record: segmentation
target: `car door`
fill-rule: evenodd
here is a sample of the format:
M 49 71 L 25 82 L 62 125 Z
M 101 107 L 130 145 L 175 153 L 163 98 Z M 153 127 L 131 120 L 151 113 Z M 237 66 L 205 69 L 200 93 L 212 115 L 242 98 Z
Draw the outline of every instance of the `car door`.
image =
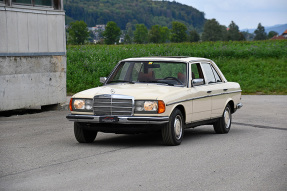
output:
M 203 79 L 203 83 L 201 84 L 192 84 L 192 87 L 190 87 L 190 93 L 192 101 L 192 113 L 191 118 L 192 122 L 200 121 L 203 120 L 210 119 L 211 115 L 211 97 L 208 96 L 208 91 L 207 86 L 206 86 L 204 77 L 200 63 L 192 63 L 190 69 L 191 67 L 191 78 L 192 80 L 196 80 Z
M 201 64 L 204 74 L 206 80 L 206 84 L 208 89 L 208 94 L 211 98 L 211 118 L 215 118 L 221 116 L 224 108 L 225 107 L 226 97 L 224 93 L 227 89 L 224 89 L 224 85 L 223 81 L 220 76 L 211 62 L 203 62 Z

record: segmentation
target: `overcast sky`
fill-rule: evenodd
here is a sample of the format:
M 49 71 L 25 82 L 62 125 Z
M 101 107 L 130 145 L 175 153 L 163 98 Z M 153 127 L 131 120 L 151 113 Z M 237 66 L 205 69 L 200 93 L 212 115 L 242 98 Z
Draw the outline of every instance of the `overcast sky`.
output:
M 227 26 L 233 21 L 239 26 L 240 30 L 248 28 L 256 28 L 260 22 L 264 27 L 271 26 L 279 24 L 287 24 L 287 0 L 174 0 L 177 2 L 184 4 L 189 5 L 205 13 L 205 18 L 210 19 L 214 18 L 222 25 Z

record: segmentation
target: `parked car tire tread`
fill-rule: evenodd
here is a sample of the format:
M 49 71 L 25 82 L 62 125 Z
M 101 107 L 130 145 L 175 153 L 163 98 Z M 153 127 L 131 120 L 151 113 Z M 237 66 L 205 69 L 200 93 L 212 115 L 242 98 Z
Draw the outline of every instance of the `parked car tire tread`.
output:
M 184 132 L 184 123 L 182 114 L 180 110 L 179 109 L 175 109 L 172 113 L 170 117 L 170 119 L 169 123 L 165 124 L 162 129 L 162 137 L 164 144 L 172 146 L 180 145 L 181 144 Z M 177 116 L 181 119 L 181 131 L 180 138 L 176 138 L 174 127 L 174 123 Z
M 94 142 L 95 139 L 97 135 L 97 132 L 95 131 L 89 131 L 85 129 L 84 130 L 84 125 L 80 123 L 76 122 L 74 122 L 74 132 L 76 140 L 80 143 L 90 143 Z
M 222 117 L 219 118 L 218 121 L 217 121 L 213 124 L 214 128 L 214 131 L 218 134 L 224 134 L 228 133 L 231 127 L 232 117 L 231 113 L 231 109 L 229 105 L 229 103 L 225 108 L 223 112 Z M 225 115 L 229 115 L 229 126 L 228 124 L 226 128 Z

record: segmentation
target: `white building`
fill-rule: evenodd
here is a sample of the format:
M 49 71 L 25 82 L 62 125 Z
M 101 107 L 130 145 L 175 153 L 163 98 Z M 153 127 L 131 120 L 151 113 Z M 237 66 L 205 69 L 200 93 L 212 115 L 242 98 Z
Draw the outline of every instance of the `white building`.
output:
M 94 37 L 93 42 L 96 44 L 102 40 L 104 39 L 102 38 L 101 34 L 104 30 L 105 32 L 106 26 L 107 25 L 97 25 L 94 27 L 89 27 L 88 30 L 93 32 Z
M 11 110 L 25 108 L 30 108 L 61 103 L 66 100 L 66 49 L 65 26 L 65 14 L 63 8 L 63 0 L 0 0 L 0 111 Z

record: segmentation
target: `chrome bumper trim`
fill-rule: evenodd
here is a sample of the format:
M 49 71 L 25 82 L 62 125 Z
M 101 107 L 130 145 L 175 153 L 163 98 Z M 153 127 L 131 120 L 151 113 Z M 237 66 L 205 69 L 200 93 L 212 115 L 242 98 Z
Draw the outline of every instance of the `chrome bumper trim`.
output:
M 117 116 L 118 118 L 118 122 L 115 122 L 115 124 L 119 123 L 120 124 L 162 124 L 167 123 L 169 122 L 169 118 L 168 116 L 156 117 L 149 117 L 131 116 Z M 86 115 L 76 115 L 70 114 L 65 117 L 70 121 L 78 122 L 93 123 L 100 123 L 100 116 Z
M 236 109 L 239 109 L 244 106 L 243 105 L 242 103 L 238 103 L 236 107 Z

